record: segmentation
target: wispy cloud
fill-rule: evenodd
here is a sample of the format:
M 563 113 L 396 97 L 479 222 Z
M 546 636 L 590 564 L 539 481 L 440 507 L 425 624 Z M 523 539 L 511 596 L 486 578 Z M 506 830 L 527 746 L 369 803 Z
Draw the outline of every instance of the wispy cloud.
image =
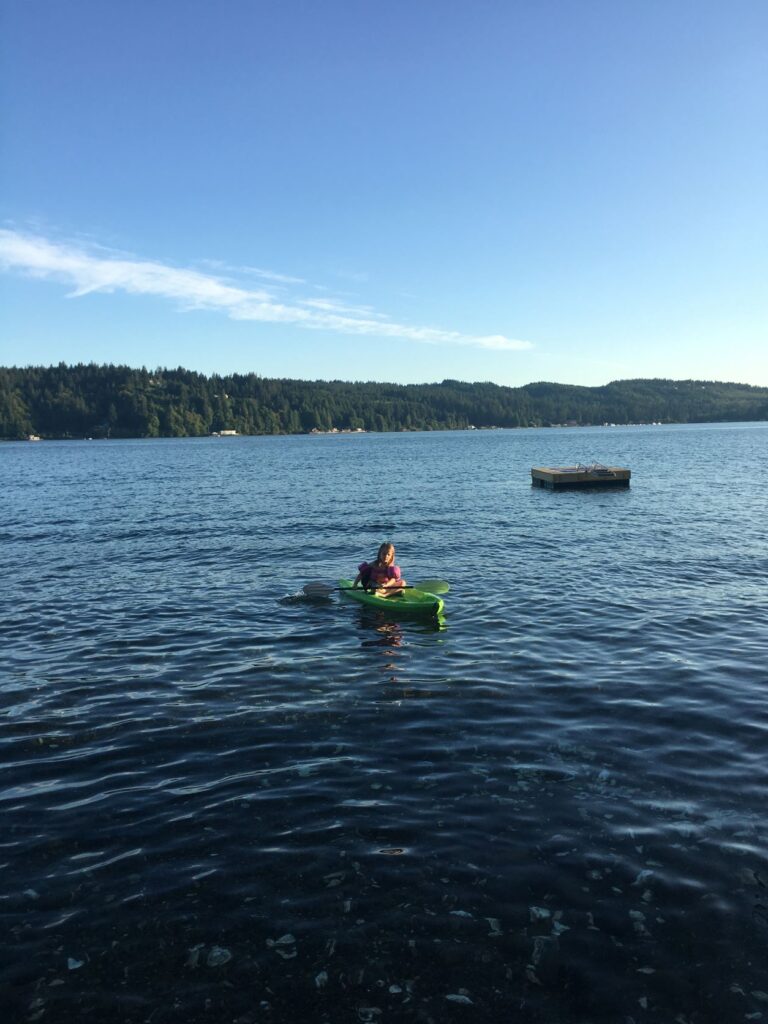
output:
M 199 262 L 203 266 L 222 273 L 257 277 L 267 281 L 282 285 L 299 284 L 306 284 L 305 279 L 251 266 L 234 266 L 219 260 L 206 259 Z
M 260 278 L 282 284 L 306 284 L 304 279 L 283 274 L 255 267 L 245 266 L 242 271 Z
M 329 312 L 345 314 L 361 317 L 368 317 L 387 320 L 390 319 L 386 314 L 377 313 L 372 307 L 366 306 L 353 306 L 343 302 L 331 299 L 300 299 L 301 305 L 305 306 L 325 312 Z
M 245 287 L 227 279 L 234 268 L 226 267 L 227 277 L 107 252 L 99 248 L 50 240 L 42 236 L 0 228 L 0 268 L 38 278 L 60 282 L 71 287 L 70 297 L 81 297 L 95 292 L 106 293 L 119 292 L 163 298 L 176 302 L 180 309 L 218 311 L 235 320 L 285 324 L 349 334 L 399 338 L 421 343 L 466 345 L 495 350 L 530 349 L 531 343 L 498 335 L 474 335 L 438 328 L 395 323 L 389 318 L 366 307 L 352 307 L 330 300 L 279 295 L 267 286 Z M 274 281 L 282 294 L 288 285 L 307 284 L 299 279 L 248 268 L 264 280 Z

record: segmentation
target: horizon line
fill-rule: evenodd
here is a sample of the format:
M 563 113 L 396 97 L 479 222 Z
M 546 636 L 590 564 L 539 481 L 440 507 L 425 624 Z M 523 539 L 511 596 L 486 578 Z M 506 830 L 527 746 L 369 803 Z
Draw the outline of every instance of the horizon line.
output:
M 102 362 L 95 361 L 71 363 L 62 360 L 57 363 L 16 365 L 0 364 L 0 371 L 52 370 L 63 367 L 69 370 L 79 367 L 114 368 L 124 368 L 133 372 L 160 373 L 175 373 L 180 371 L 197 375 L 206 379 L 255 376 L 263 380 L 326 384 L 337 383 L 353 385 L 372 384 L 396 387 L 428 387 L 454 384 L 474 386 L 487 386 L 512 390 L 541 385 L 591 390 L 608 387 L 613 384 L 632 383 L 656 383 L 708 385 L 724 385 L 768 391 L 768 384 L 759 385 L 738 381 L 701 378 L 639 377 L 615 378 L 603 384 L 584 385 L 545 380 L 537 380 L 518 385 L 499 384 L 489 380 L 468 380 L 456 378 L 444 378 L 440 380 L 405 383 L 384 380 L 279 376 L 266 375 L 254 370 L 221 372 L 215 371 L 209 373 L 180 365 L 175 367 L 161 366 L 149 367 L 145 365 L 137 366 L 126 363 Z

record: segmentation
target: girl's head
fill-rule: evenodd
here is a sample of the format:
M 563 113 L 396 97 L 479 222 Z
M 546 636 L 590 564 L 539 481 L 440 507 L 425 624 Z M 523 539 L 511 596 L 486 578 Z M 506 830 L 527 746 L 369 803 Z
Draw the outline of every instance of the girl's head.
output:
M 395 554 L 395 546 L 390 542 L 385 542 L 380 545 L 378 550 L 376 562 L 380 565 L 389 565 L 394 562 Z

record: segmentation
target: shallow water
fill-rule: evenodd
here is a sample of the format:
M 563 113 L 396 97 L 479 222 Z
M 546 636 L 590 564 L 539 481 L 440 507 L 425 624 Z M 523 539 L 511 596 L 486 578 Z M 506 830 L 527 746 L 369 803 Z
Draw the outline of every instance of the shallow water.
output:
M 379 435 L 0 445 L 0 554 L 5 568 L 0 627 L 1 877 L 0 1001 L 10 1021 L 358 1022 L 724 1022 L 768 1019 L 767 681 L 768 423 Z M 338 598 L 307 600 L 302 583 L 348 575 L 390 537 L 408 579 L 442 576 L 451 582 L 444 623 L 397 621 Z M 530 466 L 580 461 L 631 466 L 630 490 L 552 493 L 530 487 Z

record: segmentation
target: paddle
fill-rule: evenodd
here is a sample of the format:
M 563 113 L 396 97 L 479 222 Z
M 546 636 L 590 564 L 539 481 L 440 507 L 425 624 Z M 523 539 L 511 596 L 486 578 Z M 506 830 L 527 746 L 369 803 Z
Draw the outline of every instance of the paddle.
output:
M 390 588 L 394 594 L 400 589 L 414 589 L 433 594 L 440 594 L 447 593 L 450 589 L 450 585 L 443 579 L 428 579 L 413 585 L 407 585 L 401 588 Z M 341 587 L 332 587 L 320 581 L 306 583 L 302 588 L 305 595 L 311 597 L 328 596 L 332 592 L 363 588 Z

